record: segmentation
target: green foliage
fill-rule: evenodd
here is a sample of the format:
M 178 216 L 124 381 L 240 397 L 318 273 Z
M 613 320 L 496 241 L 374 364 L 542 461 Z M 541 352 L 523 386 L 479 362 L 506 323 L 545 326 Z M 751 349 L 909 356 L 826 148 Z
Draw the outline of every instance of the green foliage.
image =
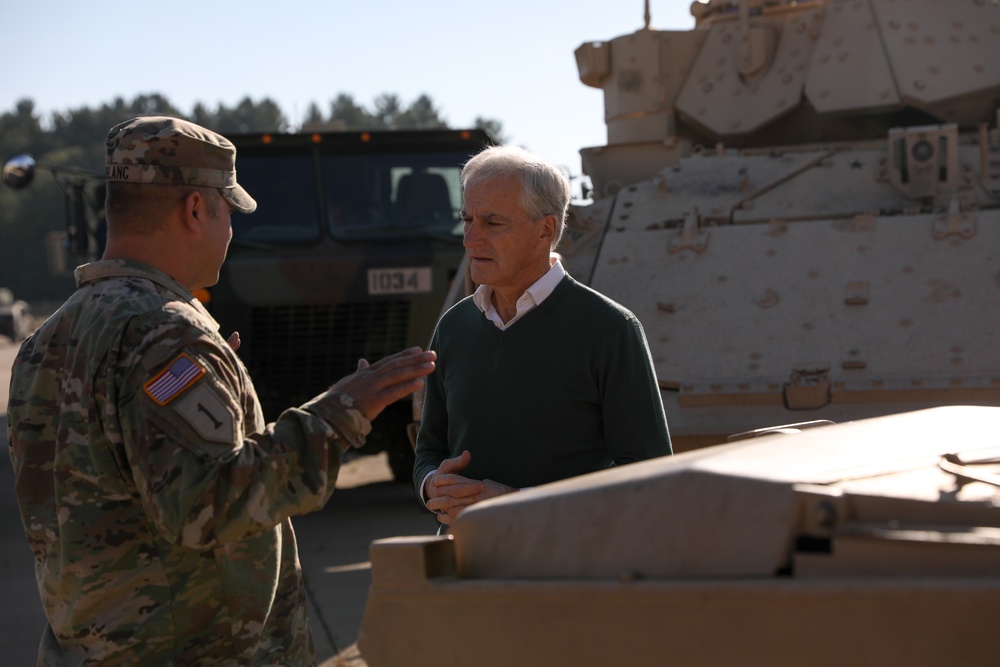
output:
M 474 128 L 486 131 L 493 140 L 495 144 L 499 145 L 508 143 L 508 138 L 504 135 L 502 125 L 499 120 L 482 117 L 476 117 L 474 124 Z
M 0 115 L 0 156 L 6 157 L 13 154 L 21 152 L 40 153 L 48 149 L 52 144 L 51 137 L 43 130 L 40 119 L 35 112 L 32 100 L 24 99 L 17 103 L 13 112 L 7 112 Z
M 100 176 L 104 169 L 104 140 L 110 128 L 130 118 L 141 115 L 168 115 L 185 118 L 223 134 L 297 131 L 388 129 L 432 129 L 449 127 L 426 93 L 407 105 L 397 94 L 385 93 L 375 99 L 370 110 L 358 104 L 350 94 L 340 93 L 329 104 L 330 113 L 325 117 L 317 103 L 310 103 L 301 127 L 292 127 L 277 104 L 268 97 L 256 103 L 247 96 L 233 108 L 220 104 L 213 110 L 198 102 L 190 114 L 182 113 L 162 95 L 152 93 L 139 95 L 130 101 L 119 97 L 96 108 L 82 107 L 54 112 L 46 122 L 39 116 L 31 99 L 17 101 L 14 110 L 0 114 L 0 160 L 19 153 L 30 153 L 41 167 L 69 167 L 88 170 Z M 11 288 L 16 298 L 37 302 L 57 302 L 66 298 L 74 288 L 71 275 L 51 276 L 47 251 L 47 236 L 65 231 L 70 203 L 56 179 L 46 169 L 39 169 L 33 182 L 19 193 L 0 185 L 0 287 Z M 497 142 L 503 142 L 501 122 L 493 119 L 477 118 L 474 126 L 486 129 Z M 88 188 L 89 196 L 93 196 L 94 188 Z
M 307 131 L 342 130 L 421 129 L 441 129 L 450 127 L 429 96 L 424 93 L 407 105 L 399 96 L 393 93 L 383 93 L 374 99 L 370 109 L 356 102 L 352 95 L 341 93 L 329 103 L 330 115 L 324 116 L 319 106 L 313 103 L 308 107 L 301 129 Z M 498 143 L 502 143 L 502 123 L 496 119 L 476 118 L 475 127 L 486 129 Z
M 228 108 L 220 104 L 213 113 L 200 103 L 196 104 L 190 119 L 203 126 L 223 134 L 239 134 L 253 132 L 285 132 L 288 128 L 288 124 L 278 105 L 267 97 L 257 104 L 247 96 L 233 108 Z
M 0 188 L 0 287 L 9 287 L 17 298 L 36 299 L 56 299 L 61 294 L 68 294 L 73 284 L 65 277 L 52 277 L 47 268 L 45 239 L 48 233 L 62 228 L 65 218 L 62 194 L 52 179 L 36 176 L 35 182 L 23 192 L 15 192 L 5 187 Z M 0 115 L 0 155 L 4 158 L 25 151 L 36 156 L 52 155 L 59 143 L 52 133 L 44 130 L 31 100 L 20 100 L 13 111 Z M 66 155 L 56 155 L 57 159 L 65 159 Z

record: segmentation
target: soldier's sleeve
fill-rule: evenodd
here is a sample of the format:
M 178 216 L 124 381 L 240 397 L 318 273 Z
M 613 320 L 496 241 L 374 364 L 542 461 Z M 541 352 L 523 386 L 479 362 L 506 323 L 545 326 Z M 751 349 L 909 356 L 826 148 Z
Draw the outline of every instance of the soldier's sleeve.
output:
M 619 465 L 671 454 L 672 448 L 660 391 L 646 337 L 638 319 L 631 315 L 614 332 L 606 337 L 608 361 L 605 370 L 603 401 L 605 440 L 608 444 L 612 458 Z
M 148 514 L 167 541 L 194 548 L 209 548 L 267 530 L 290 516 L 319 509 L 332 495 L 343 450 L 362 441 L 371 426 L 349 396 L 328 391 L 302 406 L 284 411 L 274 423 L 263 426 L 254 390 L 237 357 L 217 333 L 204 331 L 190 323 L 174 321 L 153 326 L 140 324 L 132 327 L 133 344 L 126 344 L 119 378 L 118 417 L 131 473 Z

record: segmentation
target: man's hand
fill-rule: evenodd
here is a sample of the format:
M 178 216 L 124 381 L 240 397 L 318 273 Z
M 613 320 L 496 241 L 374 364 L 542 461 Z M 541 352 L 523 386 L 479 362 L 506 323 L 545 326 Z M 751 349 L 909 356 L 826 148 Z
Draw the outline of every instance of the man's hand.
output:
M 519 490 L 490 480 L 479 480 L 471 479 L 455 473 L 466 468 L 471 461 L 471 453 L 466 450 L 458 457 L 447 459 L 440 464 L 437 470 L 428 477 L 425 483 L 424 491 L 428 499 L 426 506 L 437 514 L 439 522 L 450 525 L 465 508 L 472 504 L 490 498 Z
M 238 351 L 241 343 L 240 336 L 238 331 L 234 331 L 227 340 L 228 344 L 234 352 Z
M 423 351 L 418 346 L 390 355 L 370 365 L 365 359 L 359 360 L 358 369 L 353 373 L 339 380 L 331 389 L 350 396 L 361 408 L 368 419 L 373 420 L 387 406 L 397 400 L 411 394 L 423 385 L 423 378 L 434 370 L 435 366 L 436 353 L 432 351 Z

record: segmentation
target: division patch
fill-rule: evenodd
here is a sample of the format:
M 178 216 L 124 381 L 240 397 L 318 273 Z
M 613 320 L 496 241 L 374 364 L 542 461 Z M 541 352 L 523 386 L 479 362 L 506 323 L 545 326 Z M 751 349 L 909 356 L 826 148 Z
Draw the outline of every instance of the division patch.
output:
M 205 371 L 203 367 L 186 354 L 181 354 L 170 363 L 167 368 L 145 384 L 144 388 L 147 394 L 153 401 L 162 406 L 167 404 L 183 391 L 194 383 L 204 375 Z

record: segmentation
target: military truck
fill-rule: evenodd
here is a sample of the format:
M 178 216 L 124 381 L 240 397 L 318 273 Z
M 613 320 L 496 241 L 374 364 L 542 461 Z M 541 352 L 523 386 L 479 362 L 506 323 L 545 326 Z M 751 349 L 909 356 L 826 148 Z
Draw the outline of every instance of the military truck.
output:
M 372 361 L 412 345 L 426 346 L 464 253 L 462 244 L 460 166 L 492 141 L 482 130 L 424 130 L 243 135 L 230 137 L 238 149 L 238 179 L 259 203 L 254 215 L 234 217 L 234 237 L 218 284 L 209 290 L 206 300 L 224 330 L 241 331 L 240 355 L 250 371 L 268 419 L 274 419 L 280 410 L 305 401 L 355 369 L 359 357 Z M 402 400 L 383 411 L 369 437 L 370 451 L 385 449 L 395 478 L 408 481 L 412 474 L 413 451 L 405 433 L 411 418 L 411 402 Z
M 225 331 L 241 332 L 240 355 L 253 378 L 267 418 L 272 421 L 282 409 L 304 402 L 355 369 L 360 357 L 372 361 L 412 345 L 426 346 L 463 256 L 459 175 L 463 162 L 493 141 L 484 130 L 388 130 L 274 134 L 264 133 L 230 136 L 238 151 L 238 179 L 259 203 L 254 215 L 233 217 L 233 239 L 217 285 L 197 293 Z M 4 182 L 17 189 L 29 185 L 36 169 L 49 170 L 67 193 L 67 234 L 58 241 L 78 263 L 98 258 L 104 242 L 103 191 L 103 179 L 83 171 L 38 165 L 30 155 L 17 155 L 4 164 Z M 376 421 L 365 452 L 386 450 L 394 478 L 410 481 L 414 453 L 406 433 L 412 410 L 409 400 L 388 407 Z

